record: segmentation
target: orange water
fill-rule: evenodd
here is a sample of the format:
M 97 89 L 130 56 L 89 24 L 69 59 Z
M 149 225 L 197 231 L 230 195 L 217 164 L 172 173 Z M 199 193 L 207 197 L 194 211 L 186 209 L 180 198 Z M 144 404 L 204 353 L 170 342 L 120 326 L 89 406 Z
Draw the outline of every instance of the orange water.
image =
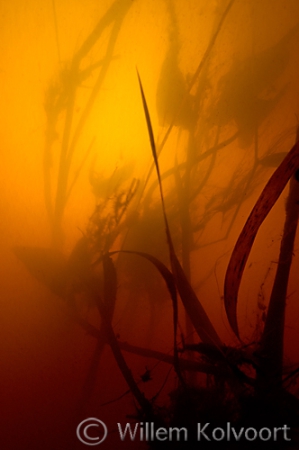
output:
M 0 412 L 1 421 L 0 448 L 58 449 L 85 448 L 74 435 L 77 422 L 91 416 L 107 421 L 110 435 L 101 448 L 143 448 L 140 442 L 119 443 L 115 423 L 130 420 L 125 417 L 136 412 L 131 394 L 106 405 L 126 392 L 128 388 L 107 346 L 102 356 L 93 393 L 81 412 L 75 415 L 97 342 L 69 318 L 64 294 L 59 297 L 32 275 L 12 251 L 15 246 L 54 248 L 68 258 L 77 241 L 90 230 L 90 219 L 96 206 L 106 203 L 101 220 L 114 216 L 116 200 L 123 200 L 134 178 L 140 184 L 122 218 L 124 224 L 109 250 L 125 249 L 146 252 L 168 264 L 168 250 L 155 171 L 150 172 L 148 183 L 144 185 L 153 162 L 136 71 L 140 73 L 158 149 L 167 136 L 159 157 L 167 213 L 176 251 L 180 259 L 185 250 L 184 268 L 189 274 L 194 288 L 216 330 L 226 344 L 237 343 L 226 319 L 223 303 L 223 282 L 230 255 L 249 213 L 267 181 L 279 163 L 272 154 L 288 152 L 295 141 L 298 118 L 298 80 L 299 6 L 297 0 L 252 2 L 235 0 L 211 46 L 227 2 L 126 0 L 38 2 L 31 0 L 22 5 L 15 0 L 0 6 L 1 37 L 0 86 L 2 105 L 0 112 L 1 184 L 0 263 L 1 309 L 0 384 L 2 388 Z M 118 259 L 118 293 L 113 325 L 119 341 L 171 354 L 173 339 L 172 303 L 162 279 L 154 267 L 137 256 L 127 255 Z M 262 325 L 262 309 L 268 305 L 285 215 L 284 206 L 288 191 L 284 191 L 260 230 L 246 266 L 239 294 L 238 317 L 242 340 L 247 344 L 257 339 Z M 167 403 L 176 383 L 171 366 L 155 359 L 123 352 L 137 382 L 148 369 L 152 379 L 138 386 L 151 399 L 167 380 L 159 398 L 160 405 Z M 285 337 L 285 363 L 289 367 L 298 362 L 298 288 L 296 277 L 298 267 L 296 243 L 287 302 Z M 62 211 L 59 220 L 55 215 L 55 202 L 59 202 L 58 182 L 67 116 L 71 110 L 70 144 L 93 91 L 94 98 L 71 154 L 66 191 L 61 191 Z M 86 295 L 75 293 L 81 316 L 98 326 L 100 321 L 94 307 L 84 304 Z M 184 312 L 180 305 L 179 330 L 186 337 Z M 113 227 L 112 221 L 99 238 L 98 251 Z M 49 198 L 54 212 L 51 220 L 44 199 Z M 70 72 L 75 57 L 79 58 L 78 72 Z M 54 126 L 53 142 L 50 137 L 50 111 Z M 45 110 L 46 94 L 53 108 Z M 53 112 L 59 103 L 63 106 L 56 117 Z M 107 66 L 98 83 L 103 61 Z M 227 145 L 217 150 L 210 150 L 226 141 Z M 71 108 L 70 91 L 76 94 Z M 36 262 L 35 275 L 43 269 Z M 72 185 L 68 199 L 64 197 Z

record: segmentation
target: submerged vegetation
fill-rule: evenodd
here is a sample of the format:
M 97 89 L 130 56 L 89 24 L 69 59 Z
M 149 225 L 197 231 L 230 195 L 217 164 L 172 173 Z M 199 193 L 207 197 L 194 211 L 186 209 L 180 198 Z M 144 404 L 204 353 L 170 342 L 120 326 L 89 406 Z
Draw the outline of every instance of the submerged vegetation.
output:
M 137 71 L 136 82 L 140 92 L 140 115 L 144 115 L 152 161 L 147 173 L 143 178 L 134 175 L 134 166 L 129 161 L 113 170 L 111 174 L 96 169 L 95 159 L 90 162 L 95 139 L 91 138 L 75 171 L 74 159 L 81 137 L 111 64 L 117 57 L 115 48 L 122 26 L 134 2 L 123 0 L 115 0 L 69 62 L 64 63 L 54 81 L 49 83 L 44 100 L 47 123 L 44 152 L 44 196 L 51 232 L 51 242 L 47 248 L 17 246 L 15 253 L 33 275 L 63 301 L 68 315 L 98 343 L 78 404 L 76 419 L 85 415 L 96 383 L 104 349 L 108 346 L 135 402 L 136 410 L 132 421 L 152 422 L 161 427 L 186 427 L 190 432 L 189 445 L 196 444 L 196 424 L 208 422 L 222 428 L 229 422 L 239 431 L 242 427 L 269 428 L 287 426 L 291 428 L 291 442 L 281 439 L 262 443 L 279 449 L 298 446 L 299 408 L 297 389 L 298 367 L 285 368 L 284 344 L 286 299 L 291 265 L 296 248 L 295 240 L 299 211 L 299 141 L 292 147 L 279 152 L 269 146 L 265 151 L 259 142 L 259 130 L 283 97 L 288 86 L 278 83 L 290 59 L 290 43 L 299 35 L 298 24 L 273 45 L 250 58 L 234 62 L 215 87 L 212 78 L 217 50 L 217 44 L 237 1 L 216 2 L 210 40 L 193 73 L 184 73 L 179 61 L 181 42 L 175 1 L 165 0 L 168 21 L 168 46 L 157 86 L 157 113 L 163 134 L 158 143 L 142 72 Z M 289 189 L 285 210 L 285 222 L 272 290 L 266 303 L 260 300 L 254 341 L 247 337 L 239 320 L 240 287 L 252 247 L 261 227 L 287 185 Z M 209 233 L 221 215 L 223 234 L 216 239 L 225 241 L 229 236 L 234 247 L 224 276 L 223 299 L 230 336 L 222 337 L 223 333 L 214 325 L 208 308 L 193 279 L 196 254 L 196 270 L 203 270 L 202 279 L 208 277 L 201 251 L 214 245 L 213 233 Z M 172 346 L 172 354 L 125 341 L 115 330 L 115 320 L 121 310 L 130 328 L 134 322 L 139 301 L 149 302 L 150 334 L 154 333 L 156 321 L 165 320 L 162 315 L 163 305 L 171 303 L 170 316 L 171 330 L 166 326 L 167 337 Z M 89 163 L 89 180 L 96 204 L 85 229 L 69 254 L 64 249 L 64 215 L 75 185 Z M 153 395 L 147 394 L 147 385 L 152 379 L 148 366 L 139 381 L 124 356 L 129 353 L 171 367 L 172 388 L 168 381 Z M 257 190 L 259 195 L 241 231 L 237 219 L 246 199 Z M 172 151 L 172 162 L 165 171 L 160 162 L 171 137 L 177 132 L 177 152 Z M 243 153 L 236 164 L 223 156 L 233 143 Z M 235 442 L 216 442 L 222 448 L 246 448 L 253 444 L 241 438 Z M 152 448 L 182 448 L 180 443 L 155 440 L 147 444 Z M 227 167 L 223 180 L 217 186 L 216 177 Z M 168 400 L 160 401 L 160 393 L 168 389 Z M 97 60 L 94 55 L 105 46 L 104 56 Z M 125 286 L 125 300 L 119 294 L 119 285 Z M 261 187 L 272 165 L 275 171 Z M 88 94 L 82 95 L 83 83 L 88 83 Z M 218 159 L 226 161 L 219 168 Z

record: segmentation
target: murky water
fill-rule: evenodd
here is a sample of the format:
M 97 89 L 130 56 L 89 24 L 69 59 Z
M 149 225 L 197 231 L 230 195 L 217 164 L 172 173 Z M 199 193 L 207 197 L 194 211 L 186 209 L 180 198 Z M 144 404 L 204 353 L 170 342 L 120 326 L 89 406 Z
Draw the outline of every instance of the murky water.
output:
M 224 305 L 224 279 L 232 251 L 250 213 L 265 186 L 297 140 L 299 87 L 298 78 L 299 6 L 296 0 L 270 2 L 170 0 L 41 1 L 30 0 L 21 5 L 17 0 L 0 4 L 1 37 L 0 82 L 1 100 L 1 224 L 1 343 L 0 349 L 1 421 L 0 444 L 4 449 L 79 449 L 87 447 L 76 438 L 76 425 L 90 416 L 108 423 L 108 438 L 100 448 L 147 448 L 146 438 L 121 441 L 116 423 L 137 422 L 137 408 L 146 411 L 139 396 L 143 393 L 164 424 L 183 419 L 174 408 L 185 408 L 177 386 L 183 381 L 194 388 L 198 403 L 220 382 L 230 393 L 235 382 L 219 381 L 232 367 L 254 380 L 258 377 L 257 353 L 267 314 L 286 215 L 287 186 L 260 227 L 246 265 L 238 291 L 237 319 L 241 343 L 230 327 Z M 293 256 L 286 299 L 284 331 L 283 378 L 295 371 L 298 363 L 298 273 L 297 240 L 292 249 Z M 202 341 L 209 346 L 178 354 L 188 360 L 178 368 L 173 352 L 173 327 L 177 327 L 177 347 L 180 351 Z M 178 320 L 173 313 L 177 306 L 164 279 L 176 282 L 183 301 L 178 303 Z M 168 239 L 153 151 L 158 159 L 169 234 Z M 295 373 L 284 386 L 296 398 L 298 388 Z M 190 300 L 190 285 L 204 309 L 206 320 Z M 240 350 L 237 359 L 227 361 L 227 346 Z M 211 341 L 224 350 L 220 359 L 211 351 Z M 137 72 L 140 78 L 150 119 L 146 117 Z M 242 389 L 254 390 L 248 379 L 241 381 Z M 155 148 L 151 148 L 149 127 L 154 133 Z M 210 366 L 217 374 L 202 375 Z M 189 368 L 196 363 L 203 365 L 196 371 Z M 184 276 L 175 269 L 180 261 Z M 186 321 L 185 308 L 192 318 Z M 115 251 L 109 259 L 102 256 Z M 95 428 L 88 429 L 93 438 Z

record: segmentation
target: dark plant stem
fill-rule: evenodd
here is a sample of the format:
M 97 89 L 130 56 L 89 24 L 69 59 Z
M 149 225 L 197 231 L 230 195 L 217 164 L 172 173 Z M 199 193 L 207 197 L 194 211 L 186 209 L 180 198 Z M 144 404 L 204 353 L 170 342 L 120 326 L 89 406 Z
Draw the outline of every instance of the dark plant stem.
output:
M 96 303 L 102 319 L 102 323 L 107 340 L 117 364 L 128 386 L 139 405 L 142 411 L 143 415 L 147 418 L 153 417 L 152 405 L 151 404 L 140 390 L 127 364 L 119 346 L 119 344 L 114 332 L 111 321 L 116 300 L 117 282 L 116 270 L 110 256 L 106 254 L 102 257 L 104 278 L 104 303 L 95 289 L 93 293 L 95 297 Z
M 286 205 L 286 216 L 277 270 L 270 299 L 267 317 L 263 334 L 261 341 L 261 346 L 259 354 L 259 365 L 260 369 L 257 378 L 257 389 L 265 393 L 271 392 L 274 390 L 281 389 L 282 385 L 283 357 L 283 351 L 285 320 L 285 313 L 288 283 L 293 253 L 299 214 L 299 183 L 297 179 L 296 173 L 290 181 L 290 186 L 289 193 Z
M 192 246 L 192 228 L 190 210 L 190 188 L 192 173 L 193 162 L 195 155 L 195 150 L 194 127 L 190 126 L 187 152 L 186 157 L 186 168 L 179 191 L 179 200 L 180 209 L 179 213 L 180 217 L 181 231 L 182 259 L 182 268 L 189 283 L 191 283 L 191 260 L 190 262 Z M 191 320 L 188 314 L 185 312 L 186 343 L 190 344 L 194 344 L 194 328 Z M 189 384 L 194 385 L 196 384 L 196 373 L 191 373 L 188 378 Z M 191 360 L 193 356 L 191 351 L 189 356 Z

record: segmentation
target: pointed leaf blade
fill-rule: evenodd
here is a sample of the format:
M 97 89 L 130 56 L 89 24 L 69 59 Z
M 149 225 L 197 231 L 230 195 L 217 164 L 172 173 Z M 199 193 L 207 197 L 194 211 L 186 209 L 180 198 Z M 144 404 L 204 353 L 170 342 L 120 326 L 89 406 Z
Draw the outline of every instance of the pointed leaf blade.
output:
M 290 151 L 280 165 L 273 174 L 266 185 L 249 216 L 245 225 L 238 239 L 229 262 L 225 278 L 224 291 L 224 303 L 227 316 L 230 326 L 239 339 L 239 331 L 237 319 L 237 301 L 239 289 L 245 266 L 247 261 L 253 244 L 258 231 L 265 219 L 276 202 L 291 177 L 299 166 L 299 142 L 297 142 Z

